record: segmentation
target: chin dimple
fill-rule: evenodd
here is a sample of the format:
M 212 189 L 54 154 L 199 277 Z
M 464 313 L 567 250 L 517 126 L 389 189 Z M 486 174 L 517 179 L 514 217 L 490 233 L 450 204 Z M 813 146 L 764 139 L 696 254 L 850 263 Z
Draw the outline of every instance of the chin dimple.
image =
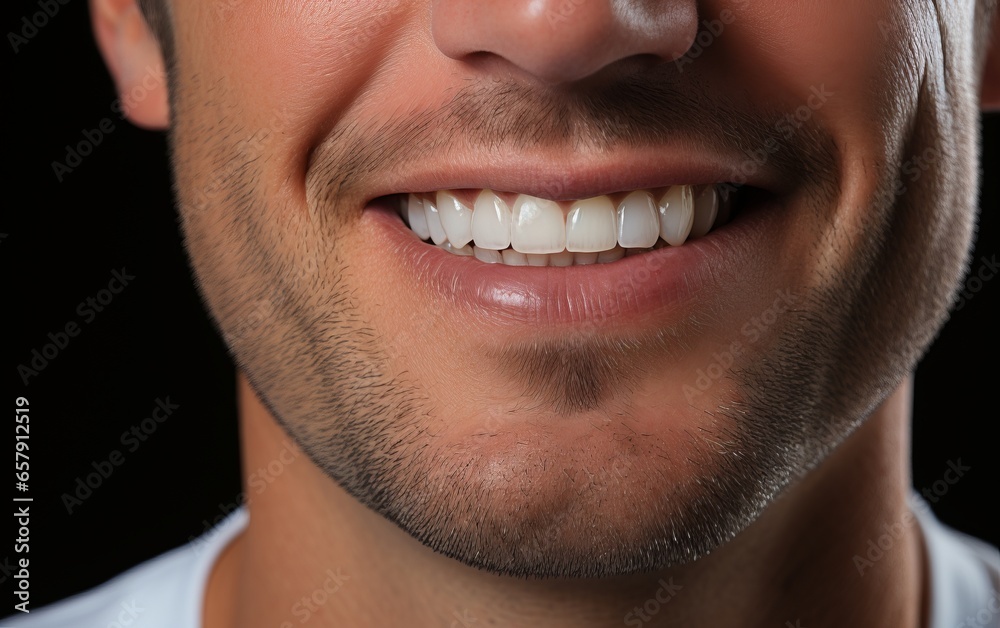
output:
M 617 201 L 606 195 L 569 202 L 559 202 L 519 193 L 510 204 L 502 195 L 486 189 L 477 192 L 473 203 L 463 202 L 462 198 L 471 198 L 466 190 L 462 195 L 447 190 L 425 193 L 412 193 L 401 198 L 400 212 L 409 228 L 421 239 L 456 255 L 469 257 L 484 263 L 529 266 L 565 266 L 612 262 L 628 256 L 667 246 L 680 246 L 692 239 L 702 237 L 729 218 L 730 195 L 712 186 L 677 185 L 655 190 L 637 190 L 621 195 Z

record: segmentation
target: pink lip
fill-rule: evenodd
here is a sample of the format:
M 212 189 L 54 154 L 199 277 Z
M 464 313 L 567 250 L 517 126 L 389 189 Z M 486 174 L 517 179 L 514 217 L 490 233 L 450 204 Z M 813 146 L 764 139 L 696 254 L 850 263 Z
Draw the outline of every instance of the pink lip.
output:
M 563 267 L 508 266 L 484 263 L 472 257 L 455 255 L 418 239 L 388 203 L 379 198 L 368 205 L 362 215 L 363 228 L 382 241 L 384 251 L 393 251 L 391 265 L 413 285 L 422 287 L 441 300 L 460 310 L 460 315 L 505 328 L 532 326 L 591 326 L 605 328 L 679 319 L 698 302 L 699 294 L 717 284 L 721 277 L 741 276 L 741 271 L 751 268 L 765 242 L 769 225 L 780 212 L 774 207 L 757 207 L 700 239 L 675 247 L 666 247 L 610 263 Z

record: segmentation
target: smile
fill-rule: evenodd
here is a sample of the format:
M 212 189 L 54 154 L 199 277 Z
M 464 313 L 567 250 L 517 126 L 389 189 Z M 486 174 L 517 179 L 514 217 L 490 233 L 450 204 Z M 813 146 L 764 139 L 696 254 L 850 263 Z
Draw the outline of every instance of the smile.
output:
M 740 276 L 780 250 L 775 241 L 782 237 L 780 202 L 773 192 L 751 185 L 737 187 L 718 178 L 719 183 L 677 184 L 556 200 L 526 193 L 496 192 L 484 187 L 445 187 L 436 191 L 392 193 L 370 200 L 361 223 L 369 249 L 392 253 L 364 261 L 402 281 L 398 286 L 437 308 L 449 303 L 456 316 L 519 333 L 538 326 L 586 325 L 591 328 L 621 329 L 624 324 L 646 329 L 681 319 L 727 290 L 738 289 Z
M 667 246 L 681 246 L 688 240 L 702 237 L 729 219 L 735 188 L 727 185 L 674 185 L 670 186 L 560 202 L 529 195 L 479 190 L 445 190 L 429 193 L 399 195 L 396 208 L 407 225 L 421 239 L 455 255 L 471 257 L 482 262 L 515 266 L 565 266 L 607 263 Z

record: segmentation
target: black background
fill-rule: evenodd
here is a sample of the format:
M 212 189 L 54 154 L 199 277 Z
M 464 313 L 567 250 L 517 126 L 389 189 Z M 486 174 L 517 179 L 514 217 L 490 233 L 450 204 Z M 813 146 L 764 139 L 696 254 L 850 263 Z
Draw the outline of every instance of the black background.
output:
M 32 609 L 94 585 L 136 563 L 189 540 L 231 504 L 240 491 L 232 363 L 201 306 L 184 254 L 172 205 L 164 135 L 136 129 L 119 118 L 112 107 L 116 94 L 91 38 L 85 0 L 71 0 L 15 54 L 8 41 L 1 52 L 9 78 L 4 95 L 7 177 L 0 250 L 7 279 L 3 299 L 8 313 L 4 349 L 10 405 L 19 394 L 30 398 L 30 491 L 33 498 L 30 541 L 31 603 Z M 986 283 L 949 322 L 917 371 L 913 437 L 914 485 L 924 489 L 942 478 L 950 459 L 972 468 L 933 508 L 946 523 L 996 544 L 1000 541 L 1000 525 L 989 513 L 997 501 L 996 325 L 998 280 Z M 1000 162 L 1000 117 L 984 117 L 985 172 L 980 229 L 972 270 L 997 253 L 998 166 Z M 15 369 L 70 321 L 80 324 L 81 332 L 25 387 Z M 117 448 L 125 461 L 70 515 L 60 498 Z M 58 183 L 51 165 L 107 117 L 114 128 L 82 163 Z M 132 453 L 121 445 L 121 434 L 150 415 L 159 397 L 181 407 Z M 124 269 L 136 279 L 88 324 L 77 312 L 78 304 L 107 287 L 114 271 Z M 0 572 L 4 616 L 13 609 L 14 523 L 0 527 Z M 38 12 L 37 2 L 20 0 L 4 4 L 3 31 L 21 31 L 21 17 Z M 6 463 L 13 467 L 14 424 L 8 423 Z M 16 497 L 13 476 L 4 494 Z

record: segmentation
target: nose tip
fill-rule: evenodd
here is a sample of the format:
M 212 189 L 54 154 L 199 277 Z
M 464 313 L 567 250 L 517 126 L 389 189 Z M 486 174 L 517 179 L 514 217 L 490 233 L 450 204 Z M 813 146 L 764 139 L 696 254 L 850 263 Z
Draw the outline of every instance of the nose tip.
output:
M 697 31 L 697 10 L 695 0 L 435 0 L 432 9 L 432 33 L 435 44 L 442 53 L 454 59 L 466 60 L 483 53 L 498 57 L 543 82 L 552 84 L 572 82 L 585 78 L 622 59 L 644 56 L 670 61 L 684 54 L 692 44 Z

